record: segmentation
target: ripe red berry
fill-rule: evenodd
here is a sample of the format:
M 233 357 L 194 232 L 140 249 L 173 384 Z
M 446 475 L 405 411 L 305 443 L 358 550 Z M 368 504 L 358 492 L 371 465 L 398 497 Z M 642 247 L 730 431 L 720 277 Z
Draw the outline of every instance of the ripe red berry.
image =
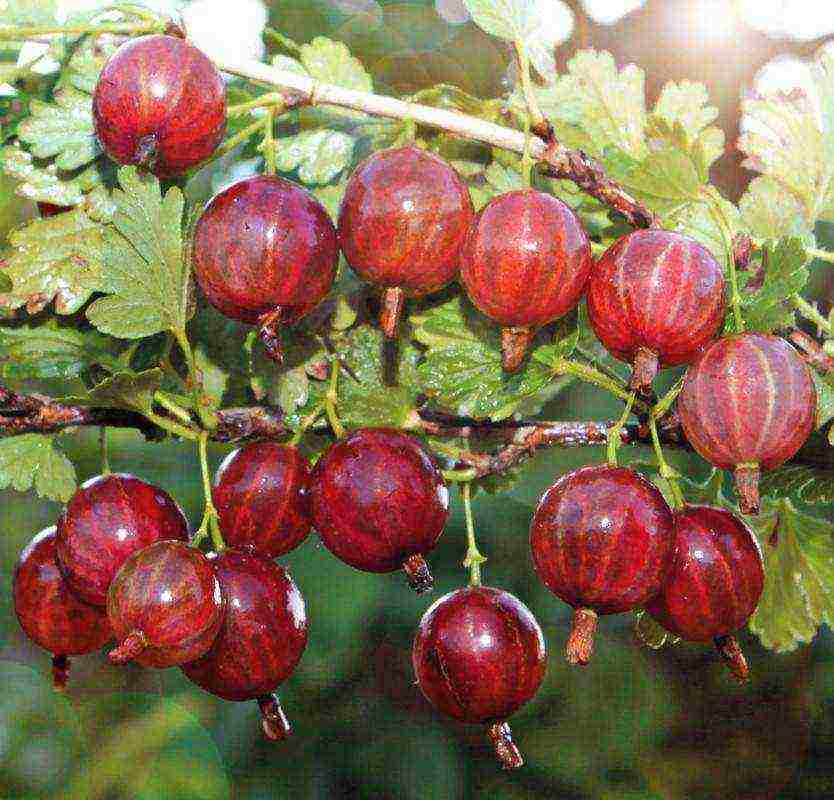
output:
M 497 756 L 505 769 L 521 767 L 523 761 L 506 720 L 535 695 L 545 675 L 547 656 L 542 631 L 531 611 L 512 594 L 494 588 L 477 586 L 459 589 L 440 598 L 424 614 L 414 641 L 412 658 L 414 670 L 420 689 L 431 704 L 441 712 L 461 721 L 486 725 Z
M 647 393 L 658 368 L 691 363 L 720 331 L 725 315 L 725 282 L 722 269 L 709 251 L 692 238 L 670 231 L 650 229 L 636 231 L 621 238 L 607 250 L 597 263 L 588 285 L 587 302 L 590 322 L 598 338 L 614 357 L 633 366 L 632 388 Z
M 338 245 L 334 226 L 326 210 L 314 196 L 297 185 L 276 176 L 256 176 L 239 181 L 216 195 L 207 205 L 197 223 L 194 236 L 193 261 L 197 280 L 210 303 L 227 317 L 258 326 L 268 353 L 276 360 L 281 359 L 278 326 L 297 322 L 316 307 L 332 287 L 338 260 Z
M 598 616 L 623 612 L 643 605 L 658 593 L 670 566 L 674 539 L 672 513 L 662 495 L 655 486 L 630 469 L 602 465 L 585 467 L 562 476 L 542 496 L 531 523 L 530 541 L 536 572 L 548 589 L 575 609 L 573 629 L 567 644 L 567 659 L 574 664 L 587 664 L 593 651 L 593 639 Z
M 413 146 L 375 152 L 356 168 L 347 185 L 339 213 L 339 233 L 340 243 L 348 263 L 361 278 L 384 290 L 383 307 L 380 322 L 385 336 L 394 337 L 405 296 L 416 297 L 436 291 L 452 281 L 458 271 L 460 250 L 474 215 L 468 190 L 455 170 L 440 157 Z
M 121 664 L 134 660 L 145 666 L 160 668 L 179 665 L 197 659 L 209 649 L 219 630 L 223 617 L 224 599 L 212 565 L 199 550 L 182 542 L 170 540 L 156 542 L 130 557 L 115 576 L 108 593 L 107 614 L 119 646 L 109 653 L 112 663 Z
M 419 592 L 429 590 L 434 582 L 423 557 L 435 547 L 448 518 L 448 490 L 439 469 L 426 451 L 416 439 L 396 429 L 357 429 L 330 447 L 314 468 L 311 492 L 313 523 L 326 547 L 338 558 L 349 565 L 366 572 L 385 573 L 404 568 L 413 588 Z
M 180 38 L 166 35 L 151 35 L 133 39 L 120 47 L 108 61 L 101 73 L 93 97 L 93 112 L 96 133 L 106 153 L 120 164 L 134 164 L 144 166 L 160 177 L 173 177 L 202 162 L 212 154 L 222 139 L 225 130 L 226 110 L 226 93 L 223 78 L 210 60 L 192 45 Z
M 72 593 L 60 574 L 55 559 L 56 543 L 55 526 L 42 530 L 22 551 L 14 572 L 13 591 L 15 610 L 21 626 L 28 637 L 39 646 L 53 654 L 53 676 L 56 689 L 65 689 L 69 671 L 68 655 L 83 655 L 99 649 L 113 636 L 104 610 L 81 601 Z
M 50 217 L 72 210 L 72 206 L 65 206 L 42 202 L 38 202 L 37 204 L 40 215 L 43 218 Z
M 578 219 L 566 204 L 552 196 L 532 189 L 509 192 L 495 198 L 480 212 L 469 233 L 461 253 L 461 279 L 469 297 L 479 310 L 502 326 L 503 367 L 508 373 L 519 369 L 536 329 L 558 318 L 576 306 L 585 290 L 592 266 L 590 243 Z
M 183 665 L 182 669 L 189 679 L 207 691 L 226 700 L 237 701 L 257 700 L 262 710 L 264 732 L 271 739 L 285 739 L 292 731 L 278 700 L 273 693 L 291 674 L 300 660 L 307 642 L 307 620 L 303 597 L 288 572 L 260 555 L 228 548 L 218 556 L 210 556 L 227 604 L 220 632 L 208 652 L 196 661 Z
M 809 369 L 790 345 L 779 337 L 756 333 L 745 333 L 725 337 L 713 343 L 687 371 L 677 403 L 678 413 L 687 439 L 698 453 L 716 467 L 734 470 L 741 513 L 759 513 L 758 477 L 760 470 L 772 470 L 793 456 L 804 443 L 813 429 L 816 412 L 816 392 Z
M 307 461 L 295 447 L 271 442 L 262 442 L 248 445 L 229 454 L 217 471 L 213 493 L 214 504 L 219 514 L 221 531 L 226 542 L 230 547 L 250 548 L 270 558 L 281 556 L 301 544 L 309 534 L 311 526 L 310 509 L 310 467 Z
M 129 556 L 156 541 L 166 539 L 188 540 L 188 523 L 180 508 L 165 491 L 128 474 L 112 474 L 93 478 L 84 483 L 70 500 L 57 523 L 57 559 L 59 567 L 73 592 L 88 603 L 106 605 L 108 588 L 114 576 Z
M 745 625 L 757 606 L 763 590 L 764 576 L 762 557 L 753 535 L 742 521 L 726 510 L 704 506 L 689 506 L 675 512 L 675 546 L 671 570 L 660 593 L 646 605 L 646 610 L 664 627 L 687 641 L 700 642 L 714 641 L 738 681 L 746 680 L 748 673 L 747 664 L 732 633 Z

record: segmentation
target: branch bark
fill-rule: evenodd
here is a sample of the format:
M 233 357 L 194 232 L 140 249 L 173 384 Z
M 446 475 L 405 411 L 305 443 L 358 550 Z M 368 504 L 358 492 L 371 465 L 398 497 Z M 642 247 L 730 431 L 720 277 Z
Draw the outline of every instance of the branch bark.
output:
M 286 94 L 296 103 L 337 106 L 391 119 L 410 119 L 417 123 L 521 154 L 525 151 L 525 136 L 524 132 L 451 110 L 437 108 L 392 97 L 354 90 L 315 80 L 309 76 L 276 68 L 261 62 L 221 59 L 215 62 L 219 70 L 275 87 Z M 550 176 L 570 180 L 586 192 L 620 213 L 635 227 L 651 227 L 659 224 L 659 218 L 646 206 L 634 198 L 616 182 L 606 176 L 601 166 L 581 151 L 569 149 L 555 141 L 549 142 L 537 135 L 532 135 L 530 145 L 530 154 Z

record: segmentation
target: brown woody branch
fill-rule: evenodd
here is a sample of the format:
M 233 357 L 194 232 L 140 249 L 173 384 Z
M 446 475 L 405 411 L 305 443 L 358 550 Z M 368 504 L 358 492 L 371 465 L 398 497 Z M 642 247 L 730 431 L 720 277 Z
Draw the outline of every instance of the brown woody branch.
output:
M 803 332 L 795 329 L 788 337 L 801 352 L 808 363 L 822 373 L 834 372 L 834 359 L 825 352 L 821 345 L 812 338 Z
M 149 438 L 160 438 L 165 432 L 140 413 L 119 409 L 80 406 L 62 403 L 41 395 L 21 395 L 0 386 L 0 438 L 27 433 L 37 433 L 48 434 L 71 428 L 90 426 L 100 426 L 137 429 Z M 212 440 L 220 442 L 234 442 L 246 440 L 280 438 L 291 431 L 284 423 L 282 409 L 265 406 L 256 406 L 245 408 L 231 408 L 216 412 L 217 426 L 211 433 Z

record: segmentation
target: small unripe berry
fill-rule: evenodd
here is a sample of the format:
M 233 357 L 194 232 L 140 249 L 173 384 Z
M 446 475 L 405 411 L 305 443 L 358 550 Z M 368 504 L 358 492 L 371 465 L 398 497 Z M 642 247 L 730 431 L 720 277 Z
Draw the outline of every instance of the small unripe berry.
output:
M 421 620 L 414 642 L 412 656 L 414 671 L 421 690 L 430 703 L 442 713 L 464 722 L 486 725 L 498 758 L 506 769 L 522 767 L 523 759 L 513 740 L 507 719 L 535 695 L 545 675 L 547 656 L 542 631 L 530 610 L 512 594 L 495 588 L 478 586 L 459 589 L 442 597 L 428 609 Z
M 311 491 L 313 523 L 325 546 L 340 560 L 362 571 L 384 573 L 404 569 L 413 588 L 419 592 L 429 590 L 434 583 L 424 558 L 437 544 L 449 514 L 449 495 L 442 474 L 429 454 L 415 438 L 395 429 L 357 429 L 331 446 L 314 468 Z
M 71 590 L 86 602 L 102 606 L 106 604 L 109 584 L 128 557 L 156 541 L 169 539 L 188 540 L 188 523 L 180 508 L 165 491 L 128 474 L 110 474 L 95 477 L 82 484 L 68 503 L 57 524 L 57 562 Z
M 284 739 L 292 732 L 278 700 L 273 693 L 292 673 L 301 658 L 307 642 L 307 621 L 304 600 L 288 572 L 262 556 L 234 549 L 226 549 L 219 555 L 209 555 L 226 601 L 222 626 L 211 648 L 198 660 L 183 665 L 182 670 L 189 679 L 207 691 L 226 700 L 235 701 L 258 700 L 262 711 L 264 732 L 271 739 Z
M 762 557 L 754 537 L 743 521 L 726 510 L 704 506 L 688 506 L 675 512 L 675 546 L 671 570 L 660 593 L 646 605 L 646 610 L 666 629 L 690 642 L 714 642 L 737 679 L 742 682 L 748 675 L 747 664 L 732 633 L 745 625 L 757 606 L 763 590 L 764 576 Z
M 567 644 L 567 659 L 574 664 L 587 664 L 593 651 L 593 639 L 598 616 L 624 612 L 642 606 L 659 592 L 670 567 L 674 542 L 672 513 L 662 495 L 654 485 L 630 469 L 602 465 L 581 468 L 562 476 L 543 495 L 531 521 L 530 541 L 535 570 L 547 589 L 575 609 L 574 626 Z
M 36 644 L 53 654 L 53 676 L 55 688 L 61 690 L 65 688 L 69 671 L 68 655 L 83 655 L 102 648 L 113 636 L 104 609 L 83 602 L 70 591 L 56 564 L 56 535 L 54 526 L 39 532 L 22 552 L 14 572 L 13 583 L 14 606 L 20 624 L 27 636 Z
M 262 442 L 248 445 L 229 454 L 218 469 L 213 490 L 213 501 L 218 512 L 221 531 L 227 546 L 253 550 L 270 558 L 281 556 L 298 546 L 305 540 L 311 530 L 310 503 L 310 467 L 308 462 L 295 447 L 271 442 Z
M 604 253 L 595 266 L 588 287 L 587 299 L 590 322 L 598 338 L 614 357 L 633 366 L 632 388 L 647 393 L 658 368 L 691 363 L 720 331 L 725 316 L 725 282 L 722 269 L 710 252 L 692 238 L 670 231 L 649 229 L 635 231 L 621 238 Z
M 357 167 L 347 184 L 339 215 L 339 240 L 348 264 L 363 279 L 384 291 L 381 326 L 386 336 L 394 337 L 405 296 L 418 297 L 438 290 L 453 280 L 457 274 L 461 247 L 474 215 L 468 190 L 455 170 L 440 157 L 412 145 L 374 153 Z
M 526 350 L 537 329 L 565 314 L 576 306 L 585 290 L 592 266 L 590 243 L 578 219 L 566 204 L 552 196 L 532 189 L 524 189 L 495 197 L 478 215 L 468 235 L 461 254 L 461 280 L 473 304 L 484 314 L 502 326 L 503 368 L 513 373 L 521 366 Z
M 208 158 L 222 140 L 226 121 L 226 93 L 223 78 L 210 60 L 194 46 L 180 38 L 167 35 L 151 35 L 132 39 L 121 46 L 108 61 L 101 73 L 93 97 L 93 114 L 97 136 L 108 155 L 120 164 L 134 164 L 146 167 L 161 178 L 177 176 Z
M 161 668 L 179 665 L 199 658 L 210 648 L 221 626 L 224 607 L 224 599 L 212 565 L 199 550 L 179 541 L 160 541 L 143 549 L 129 558 L 118 572 L 109 589 L 107 607 L 108 617 L 119 646 L 108 654 L 114 664 L 123 664 L 133 660 L 145 666 Z
M 210 303 L 225 316 L 249 324 L 257 325 L 268 354 L 276 360 L 281 361 L 279 325 L 296 323 L 314 309 L 331 289 L 338 260 L 338 247 L 334 226 L 325 208 L 313 195 L 291 182 L 275 176 L 256 176 L 239 181 L 216 195 L 207 205 L 196 225 L 194 234 L 193 261 L 196 278 Z
M 780 337 L 756 333 L 745 333 L 725 337 L 714 342 L 687 371 L 677 403 L 678 413 L 687 439 L 699 454 L 716 467 L 734 470 L 740 507 L 743 513 L 759 513 L 758 477 L 760 470 L 773 470 L 793 456 L 805 442 L 813 429 L 816 412 L 816 392 L 809 369 L 792 347 Z

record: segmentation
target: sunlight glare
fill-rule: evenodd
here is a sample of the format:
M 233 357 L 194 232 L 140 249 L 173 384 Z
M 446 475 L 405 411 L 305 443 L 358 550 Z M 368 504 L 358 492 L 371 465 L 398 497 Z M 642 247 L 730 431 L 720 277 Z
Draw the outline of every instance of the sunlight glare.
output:
M 616 23 L 627 15 L 645 5 L 646 0 L 582 0 L 582 4 L 589 17 L 598 24 L 609 25 Z
M 811 40 L 834 32 L 834 15 L 830 4 L 816 0 L 739 0 L 739 10 L 742 18 L 747 25 L 773 38 L 792 38 L 802 40 Z

